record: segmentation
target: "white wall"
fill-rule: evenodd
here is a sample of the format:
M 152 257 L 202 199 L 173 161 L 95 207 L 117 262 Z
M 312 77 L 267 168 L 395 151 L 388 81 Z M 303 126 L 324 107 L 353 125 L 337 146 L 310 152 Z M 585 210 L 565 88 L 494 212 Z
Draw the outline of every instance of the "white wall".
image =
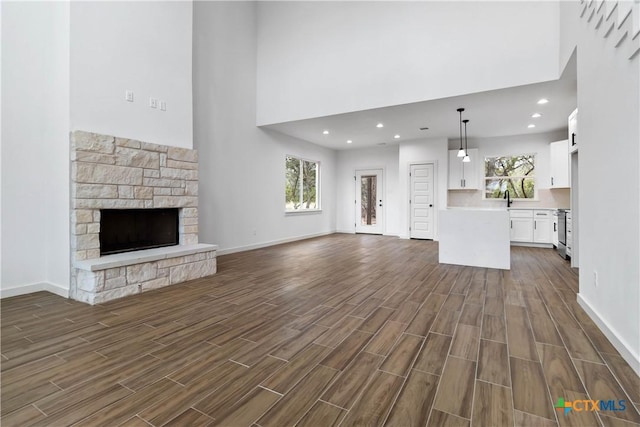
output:
M 92 2 L 71 2 L 71 130 L 83 130 L 167 145 L 192 148 L 192 5 L 191 1 Z M 166 112 L 148 107 L 150 96 L 167 102 Z M 134 90 L 134 103 L 125 102 L 125 90 Z
M 434 221 L 434 225 L 435 235 L 434 240 L 438 240 L 438 223 L 439 215 L 438 211 L 447 207 L 448 150 L 448 143 L 446 138 L 431 138 L 401 142 L 399 149 L 399 200 L 400 212 L 399 221 L 400 237 L 405 238 L 409 238 L 409 212 L 408 208 L 409 204 L 409 172 L 411 163 L 434 163 L 435 167 L 435 175 L 436 179 L 435 186 L 436 197 Z
M 398 169 L 399 161 L 399 145 L 338 151 L 337 156 L 336 193 L 337 203 L 336 227 L 338 231 L 351 233 L 355 232 L 355 208 L 354 204 L 355 192 L 354 174 L 357 169 L 367 169 L 382 168 L 384 184 L 383 204 L 384 214 L 383 234 L 390 235 L 400 235 L 401 231 L 399 227 L 400 193 L 398 185 L 399 173 Z
M 69 276 L 68 138 L 69 118 L 69 2 L 2 2 L 2 9 L 2 199 L 2 274 L 1 287 L 3 296 L 17 294 L 45 288 L 63 293 L 68 288 Z
M 521 1 L 513 2 L 450 2 L 446 1 L 410 2 L 340 2 L 307 1 L 301 2 L 258 2 L 258 124 L 268 124 L 440 98 L 551 80 L 559 77 L 559 8 L 556 2 Z
M 484 158 L 490 156 L 496 156 L 526 154 L 536 154 L 536 167 L 535 174 L 538 193 L 538 199 L 534 201 L 514 201 L 513 207 L 558 207 L 569 208 L 568 190 L 555 189 L 550 191 L 550 143 L 556 141 L 567 139 L 567 130 L 557 132 L 518 135 L 492 138 L 473 138 L 468 140 L 469 148 L 478 148 L 477 177 L 481 190 L 474 191 L 470 190 L 449 190 L 449 206 L 486 207 L 504 206 L 505 202 L 501 200 L 482 200 L 482 191 L 484 180 Z M 449 140 L 448 150 L 457 150 L 459 146 L 459 139 Z
M 610 38 L 606 39 L 585 20 L 579 21 L 577 34 L 578 108 L 579 114 L 577 136 L 579 144 L 579 205 L 580 285 L 579 300 L 634 369 L 640 374 L 640 172 L 638 165 L 640 157 L 640 130 L 638 122 L 640 115 L 640 62 L 637 57 L 630 62 L 624 54 L 626 49 L 615 49 Z M 595 287 L 594 272 L 598 273 L 598 286 Z M 575 15 L 568 15 L 564 19 L 577 19 Z
M 330 150 L 274 132 L 263 131 L 255 126 L 256 66 L 255 2 L 195 2 L 194 7 L 194 144 L 200 155 L 199 221 L 201 242 L 218 244 L 223 253 L 306 236 L 335 232 L 335 199 L 336 153 Z M 284 166 L 287 153 L 321 162 L 322 214 L 284 215 Z

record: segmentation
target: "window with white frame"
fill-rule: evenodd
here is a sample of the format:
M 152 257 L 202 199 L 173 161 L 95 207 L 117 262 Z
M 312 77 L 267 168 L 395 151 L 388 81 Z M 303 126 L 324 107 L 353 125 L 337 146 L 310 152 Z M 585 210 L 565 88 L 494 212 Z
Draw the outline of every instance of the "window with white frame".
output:
M 484 199 L 490 199 L 503 198 L 507 189 L 511 199 L 534 199 L 536 195 L 535 162 L 535 154 L 522 154 L 520 155 L 485 157 L 484 166 Z
M 320 210 L 319 189 L 319 184 L 320 162 L 307 160 L 287 155 L 286 157 L 285 174 L 286 178 L 285 189 L 285 211 L 290 212 L 316 210 Z

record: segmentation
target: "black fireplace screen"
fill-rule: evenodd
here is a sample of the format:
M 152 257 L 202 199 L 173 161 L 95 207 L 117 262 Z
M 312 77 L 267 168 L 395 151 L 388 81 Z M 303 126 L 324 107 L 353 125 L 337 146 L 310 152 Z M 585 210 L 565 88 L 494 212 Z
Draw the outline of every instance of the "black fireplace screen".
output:
M 177 245 L 179 240 L 178 219 L 178 208 L 168 209 L 111 209 L 101 210 L 100 231 L 100 249 L 101 255 L 105 255 L 158 247 Z

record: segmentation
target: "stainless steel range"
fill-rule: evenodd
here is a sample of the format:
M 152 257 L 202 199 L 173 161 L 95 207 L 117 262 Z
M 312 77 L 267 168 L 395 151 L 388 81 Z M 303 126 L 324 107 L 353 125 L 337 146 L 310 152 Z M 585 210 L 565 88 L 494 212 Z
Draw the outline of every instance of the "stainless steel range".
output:
M 558 209 L 558 243 L 557 250 L 560 256 L 565 259 L 569 259 L 570 257 L 567 253 L 567 213 L 570 210 L 564 209 Z

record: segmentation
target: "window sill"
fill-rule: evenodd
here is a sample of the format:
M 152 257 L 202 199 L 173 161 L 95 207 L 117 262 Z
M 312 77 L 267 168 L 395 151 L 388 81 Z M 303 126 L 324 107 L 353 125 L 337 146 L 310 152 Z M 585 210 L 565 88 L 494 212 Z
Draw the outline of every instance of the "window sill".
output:
M 319 209 L 307 209 L 305 210 L 285 211 L 285 216 L 310 215 L 315 214 L 321 214 L 323 210 Z

